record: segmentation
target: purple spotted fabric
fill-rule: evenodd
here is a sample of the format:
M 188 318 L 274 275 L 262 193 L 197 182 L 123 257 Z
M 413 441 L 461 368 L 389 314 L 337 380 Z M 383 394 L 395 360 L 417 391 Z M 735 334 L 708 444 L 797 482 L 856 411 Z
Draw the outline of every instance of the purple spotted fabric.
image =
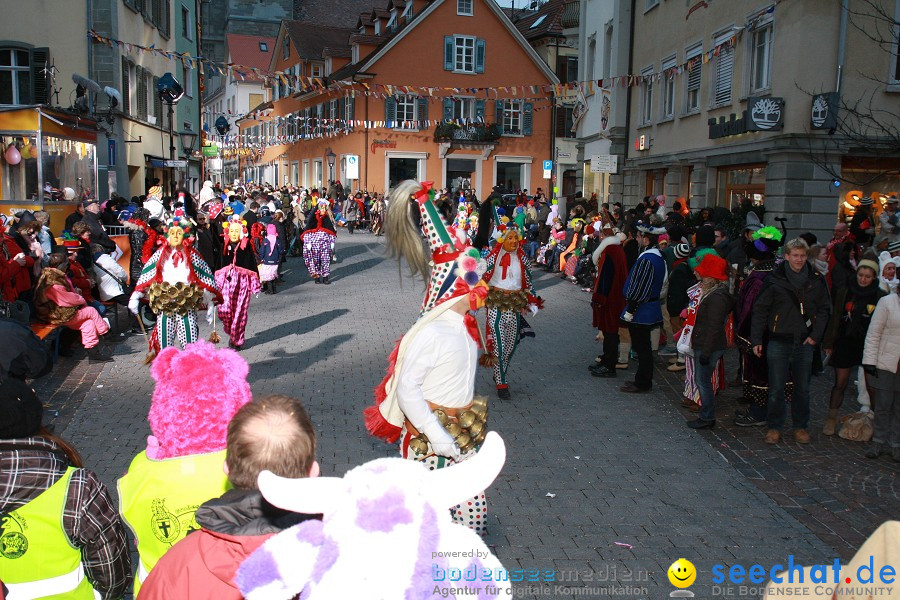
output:
M 367 532 L 390 532 L 396 526 L 402 524 L 408 524 L 413 522 L 412 512 L 405 506 L 405 496 L 401 490 L 392 488 L 380 497 L 372 499 L 362 498 L 357 501 L 357 510 L 356 525 Z

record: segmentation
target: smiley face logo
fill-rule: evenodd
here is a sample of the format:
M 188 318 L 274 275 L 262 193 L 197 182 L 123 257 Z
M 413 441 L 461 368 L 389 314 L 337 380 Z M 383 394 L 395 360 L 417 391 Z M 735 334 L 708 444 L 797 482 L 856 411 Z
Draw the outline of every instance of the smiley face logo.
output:
M 686 588 L 692 585 L 696 579 L 697 571 L 693 564 L 684 558 L 680 558 L 669 567 L 667 572 L 670 583 L 677 588 Z

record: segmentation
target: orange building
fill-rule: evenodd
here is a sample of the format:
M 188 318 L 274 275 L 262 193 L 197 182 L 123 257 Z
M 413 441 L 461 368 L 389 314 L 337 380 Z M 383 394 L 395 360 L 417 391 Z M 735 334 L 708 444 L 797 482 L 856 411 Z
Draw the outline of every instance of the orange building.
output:
M 288 74 L 272 80 L 272 100 L 240 123 L 241 144 L 253 150 L 241 162 L 245 180 L 323 188 L 331 180 L 340 180 L 346 188 L 382 192 L 406 178 L 435 181 L 436 187 L 471 188 L 482 198 L 497 184 L 511 190 L 553 188 L 544 175 L 542 162 L 551 157 L 553 86 L 558 80 L 493 0 L 390 0 L 388 7 L 360 14 L 356 30 L 325 27 L 297 21 L 282 22 L 269 71 Z

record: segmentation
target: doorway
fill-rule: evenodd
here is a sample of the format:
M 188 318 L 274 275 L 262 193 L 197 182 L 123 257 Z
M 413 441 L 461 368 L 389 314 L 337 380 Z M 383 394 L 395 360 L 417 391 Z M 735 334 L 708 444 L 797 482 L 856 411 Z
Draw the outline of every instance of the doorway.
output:
M 453 193 L 457 190 L 469 190 L 474 187 L 473 183 L 476 179 L 477 167 L 477 161 L 473 159 L 448 158 L 446 162 L 446 178 L 447 186 Z
M 501 186 L 503 193 L 516 193 L 521 190 L 527 188 L 527 183 L 525 177 L 525 164 L 516 162 L 506 162 L 498 161 L 496 164 L 496 185 Z

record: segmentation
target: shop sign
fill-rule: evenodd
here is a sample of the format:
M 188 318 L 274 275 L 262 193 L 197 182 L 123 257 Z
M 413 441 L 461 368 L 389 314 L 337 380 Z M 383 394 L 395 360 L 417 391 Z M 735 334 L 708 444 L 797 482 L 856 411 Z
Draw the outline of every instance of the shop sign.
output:
M 375 154 L 377 148 L 396 148 L 397 146 L 396 142 L 384 139 L 374 139 L 370 146 L 371 152 Z
M 355 180 L 359 179 L 359 157 L 356 155 L 347 155 L 345 163 L 345 175 L 347 179 Z
M 216 157 L 219 150 L 217 144 L 212 144 L 202 147 L 202 155 L 206 157 Z
M 720 117 L 718 121 L 714 118 L 708 119 L 709 135 L 709 139 L 717 139 L 730 136 L 742 134 L 748 132 L 747 123 L 747 112 L 745 110 L 739 120 L 733 112 L 728 120 L 724 117 Z
M 783 129 L 784 103 L 783 98 L 773 97 L 748 97 L 747 124 L 747 131 L 771 131 Z
M 840 95 L 836 92 L 830 92 L 813 96 L 811 114 L 811 128 L 814 130 L 829 130 L 836 129 Z

